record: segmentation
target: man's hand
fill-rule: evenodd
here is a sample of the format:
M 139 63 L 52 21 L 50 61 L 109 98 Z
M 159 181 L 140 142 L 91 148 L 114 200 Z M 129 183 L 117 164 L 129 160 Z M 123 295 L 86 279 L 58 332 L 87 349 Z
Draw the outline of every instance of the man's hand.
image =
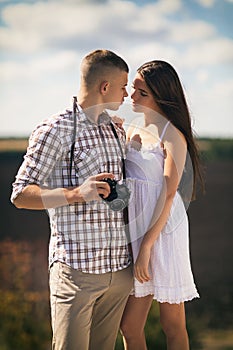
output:
M 111 118 L 115 125 L 116 124 L 119 128 L 123 128 L 123 124 L 125 120 L 125 119 L 122 118 L 118 116 L 115 115 L 111 117 Z
M 83 184 L 76 188 L 70 190 L 72 191 L 73 197 L 72 202 L 88 202 L 94 200 L 101 200 L 100 195 L 103 195 L 104 198 L 108 197 L 110 193 L 110 186 L 105 182 L 100 180 L 102 180 L 107 178 L 114 179 L 114 175 L 111 173 L 102 173 L 95 176 L 92 176 L 85 180 Z

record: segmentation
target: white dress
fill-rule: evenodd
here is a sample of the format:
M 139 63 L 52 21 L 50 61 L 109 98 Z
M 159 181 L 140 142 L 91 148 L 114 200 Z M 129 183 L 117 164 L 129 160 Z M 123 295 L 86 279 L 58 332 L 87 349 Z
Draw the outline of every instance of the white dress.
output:
M 137 297 L 141 297 L 152 294 L 157 301 L 162 302 L 167 302 L 172 304 L 187 301 L 199 296 L 195 285 L 191 268 L 189 250 L 189 228 L 187 214 L 182 200 L 178 192 L 177 192 L 174 198 L 168 221 L 153 246 L 150 260 L 149 269 L 151 280 L 142 284 L 135 279 L 133 294 Z M 131 199 L 129 205 L 129 226 L 134 262 L 136 260 L 144 233 L 148 230 L 155 207 L 162 188 L 164 161 L 164 152 L 159 143 L 147 148 L 143 148 L 139 151 L 129 146 L 127 147 L 126 162 L 126 170 L 127 184 L 131 191 Z M 167 123 L 161 135 L 160 140 L 162 140 L 168 123 Z

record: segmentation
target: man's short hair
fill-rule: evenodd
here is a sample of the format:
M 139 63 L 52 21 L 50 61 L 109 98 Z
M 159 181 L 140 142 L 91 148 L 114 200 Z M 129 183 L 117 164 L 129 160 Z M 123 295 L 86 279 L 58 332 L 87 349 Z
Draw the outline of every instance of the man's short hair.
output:
M 117 68 L 120 70 L 128 73 L 129 69 L 127 63 L 120 57 L 113 52 L 108 50 L 103 50 L 99 49 L 92 52 L 85 56 L 83 60 L 81 69 L 82 73 L 82 77 L 85 82 L 87 86 L 89 86 L 97 81 L 100 76 L 104 79 L 104 75 L 109 72 L 113 69 Z

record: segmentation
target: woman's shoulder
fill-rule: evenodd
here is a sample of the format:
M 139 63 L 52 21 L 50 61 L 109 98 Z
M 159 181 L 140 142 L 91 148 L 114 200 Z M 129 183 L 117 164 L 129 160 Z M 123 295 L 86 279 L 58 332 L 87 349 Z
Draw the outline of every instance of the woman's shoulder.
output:
M 175 126 L 170 122 L 169 122 L 168 126 L 164 135 L 163 138 L 162 142 L 166 145 L 166 143 L 170 143 L 174 144 L 178 143 L 179 144 L 184 146 L 182 147 L 187 147 L 187 144 L 186 139 L 183 133 Z

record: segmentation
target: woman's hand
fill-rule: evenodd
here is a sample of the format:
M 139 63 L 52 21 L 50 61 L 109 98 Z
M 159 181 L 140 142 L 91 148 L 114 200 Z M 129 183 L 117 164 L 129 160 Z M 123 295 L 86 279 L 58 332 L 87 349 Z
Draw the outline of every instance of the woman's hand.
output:
M 140 150 L 142 146 L 142 140 L 139 134 L 136 134 L 131 138 L 130 143 L 131 147 L 132 147 L 138 151 L 140 151 Z
M 142 245 L 139 252 L 137 259 L 134 266 L 134 274 L 137 280 L 141 283 L 149 281 L 151 279 L 149 273 L 149 262 L 150 258 L 151 248 Z
M 111 116 L 111 119 L 115 125 L 116 124 L 119 128 L 123 128 L 123 124 L 125 120 L 125 119 L 122 118 L 118 116 L 114 115 L 115 116 Z

